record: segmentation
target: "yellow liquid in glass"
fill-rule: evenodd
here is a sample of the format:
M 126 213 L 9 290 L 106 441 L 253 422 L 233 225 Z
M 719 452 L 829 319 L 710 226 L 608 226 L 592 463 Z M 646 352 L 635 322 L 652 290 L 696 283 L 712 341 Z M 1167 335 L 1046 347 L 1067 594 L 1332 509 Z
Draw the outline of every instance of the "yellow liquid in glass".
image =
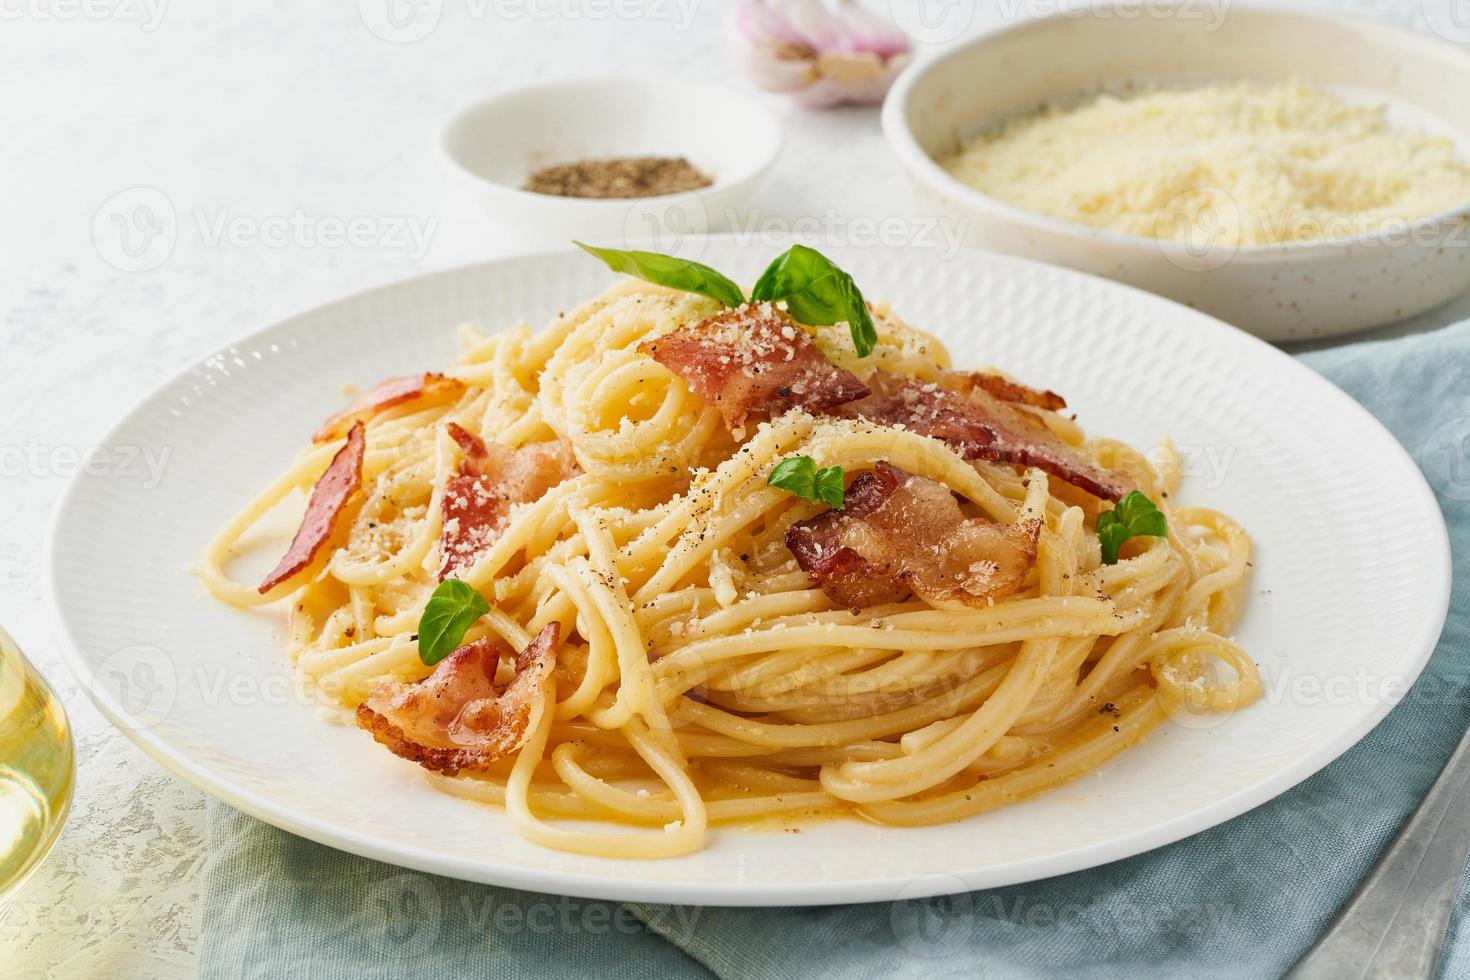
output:
M 0 629 L 0 900 L 17 887 L 43 858 L 59 834 L 71 800 L 74 777 L 74 753 L 70 729 L 60 701 L 4 631 Z

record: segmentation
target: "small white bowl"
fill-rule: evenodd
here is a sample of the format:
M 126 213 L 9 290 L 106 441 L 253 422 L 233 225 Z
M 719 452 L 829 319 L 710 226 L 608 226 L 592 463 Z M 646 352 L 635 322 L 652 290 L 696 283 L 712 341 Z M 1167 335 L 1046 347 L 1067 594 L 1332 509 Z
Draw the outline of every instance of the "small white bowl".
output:
M 516 232 L 519 243 L 537 247 L 564 246 L 572 238 L 605 242 L 635 239 L 658 242 L 723 228 L 743 211 L 756 185 L 780 153 L 780 122 L 755 98 L 689 79 L 608 77 L 565 80 L 508 91 L 466 107 L 447 124 L 442 137 L 443 151 L 476 189 L 493 214 Z M 586 199 L 539 194 L 521 190 L 532 171 L 549 164 L 628 156 L 682 156 L 713 179 L 711 186 L 692 192 L 632 199 Z
M 1110 232 L 1037 214 L 995 199 L 958 181 L 935 162 L 983 126 L 1011 113 L 1085 92 L 1149 84 L 1184 86 L 1245 79 L 1267 82 L 1305 81 L 1350 96 L 1388 102 L 1392 121 L 1442 131 L 1470 148 L 1470 56 L 1430 38 L 1366 22 L 1227 6 L 1217 21 L 1202 5 L 1165 6 L 1133 3 L 1073 11 L 979 36 L 912 68 L 900 78 L 883 106 L 883 125 L 888 141 L 919 187 L 968 220 L 966 244 L 1048 261 L 1123 281 L 1199 308 L 1267 339 L 1282 341 L 1340 334 L 1402 319 L 1443 303 L 1470 287 L 1470 202 L 1386 234 L 1267 246 L 1205 248 Z

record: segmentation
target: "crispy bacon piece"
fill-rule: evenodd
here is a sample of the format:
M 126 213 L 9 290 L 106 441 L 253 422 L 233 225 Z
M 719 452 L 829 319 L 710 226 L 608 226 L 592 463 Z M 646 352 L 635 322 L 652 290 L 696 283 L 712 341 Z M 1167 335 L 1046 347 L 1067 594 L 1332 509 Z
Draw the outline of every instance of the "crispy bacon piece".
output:
M 447 430 L 465 452 L 457 472 L 447 478 L 443 504 L 440 580 L 461 568 L 471 566 L 499 536 L 514 504 L 534 501 L 579 470 L 569 443 L 559 440 L 528 445 L 515 450 L 484 441 L 451 421 Z
M 931 601 L 979 606 L 1020 589 L 1036 560 L 1041 520 L 1032 517 L 1011 526 L 964 516 L 954 496 L 944 485 L 879 461 L 874 470 L 860 474 L 848 489 L 845 506 L 792 525 L 785 538 L 788 547 L 829 597 L 847 607 L 858 608 L 903 600 L 911 591 Z
M 517 751 L 536 727 L 547 706 L 548 683 L 555 665 L 560 624 L 549 623 L 516 657 L 514 679 L 501 691 L 494 680 L 500 655 L 495 643 L 488 638 L 464 645 L 439 663 L 429 677 L 414 683 L 388 682 L 378 687 L 356 710 L 356 723 L 392 752 L 433 771 L 454 775 L 462 770 L 485 771 L 494 761 Z
M 347 439 L 313 487 L 302 521 L 285 555 L 259 586 L 259 592 L 263 594 L 309 566 L 325 542 L 332 537 L 340 515 L 351 497 L 360 487 L 365 444 L 363 423 L 357 422 L 347 433 Z
M 995 398 L 978 385 L 967 393 L 879 370 L 868 380 L 872 395 L 838 407 L 836 414 L 886 425 L 902 425 L 910 431 L 944 440 L 967 459 L 980 459 L 1038 467 L 1049 474 L 1101 498 L 1119 500 L 1133 487 L 1124 476 L 1100 467 L 1048 429 L 1036 415 Z
M 1003 401 L 1017 403 L 1049 411 L 1059 411 L 1066 408 L 1066 401 L 1062 396 L 1052 391 L 1031 387 L 990 372 L 972 372 L 959 375 L 967 382 L 960 387 L 960 391 L 970 391 L 977 387 L 994 397 Z
M 773 418 L 796 406 L 815 412 L 867 395 L 869 390 L 857 376 L 829 361 L 800 326 L 769 302 L 733 309 L 642 343 L 638 349 L 681 377 L 697 395 L 719 408 L 728 429 L 740 428 L 749 417 Z
M 355 422 L 368 422 L 380 411 L 412 400 L 439 401 L 459 394 L 465 388 L 462 382 L 437 373 L 426 373 L 421 375 L 394 377 L 382 381 L 355 401 L 346 409 L 328 418 L 313 435 L 313 442 L 322 442 L 341 437 Z

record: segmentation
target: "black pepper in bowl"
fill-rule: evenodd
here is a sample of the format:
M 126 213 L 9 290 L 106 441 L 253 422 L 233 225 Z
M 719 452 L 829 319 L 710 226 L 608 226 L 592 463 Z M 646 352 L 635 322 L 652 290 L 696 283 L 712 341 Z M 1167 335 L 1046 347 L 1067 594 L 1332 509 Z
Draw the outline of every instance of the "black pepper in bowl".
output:
M 630 199 L 686 192 L 709 186 L 714 180 L 681 157 L 631 157 L 588 160 L 546 166 L 533 171 L 522 188 L 527 191 L 555 196 L 612 199 Z

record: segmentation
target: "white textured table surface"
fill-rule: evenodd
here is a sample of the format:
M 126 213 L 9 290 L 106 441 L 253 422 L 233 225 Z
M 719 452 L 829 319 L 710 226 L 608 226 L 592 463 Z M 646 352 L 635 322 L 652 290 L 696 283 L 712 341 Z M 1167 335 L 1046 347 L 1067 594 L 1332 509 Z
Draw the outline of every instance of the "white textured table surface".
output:
M 0 619 L 61 692 L 76 730 L 80 778 L 71 822 L 48 862 L 0 915 L 0 962 L 6 977 L 192 976 L 199 934 L 197 887 L 204 845 L 203 796 L 147 759 L 99 716 L 62 666 L 43 609 L 39 572 L 43 535 L 67 472 L 126 408 L 176 371 L 241 335 L 299 310 L 375 284 L 514 251 L 516 239 L 482 215 L 434 150 L 437 128 L 458 105 L 504 87 L 585 73 L 666 73 L 746 84 L 732 72 L 724 45 L 724 5 L 710 0 L 419 0 L 346 0 L 332 4 L 171 2 L 164 0 L 10 0 L 0 3 L 0 270 Z M 906 235 L 933 234 L 879 137 L 875 111 L 798 112 L 785 109 L 788 144 L 754 203 L 759 219 L 811 223 L 842 240 L 897 215 Z M 1358 0 L 1314 5 L 1470 37 L 1470 0 Z M 132 272 L 121 221 L 146 219 L 138 204 L 172 210 L 179 233 L 162 261 L 157 240 L 136 261 L 154 268 Z M 1010 17 L 1051 13 L 1051 0 L 988 0 L 963 17 L 974 31 Z M 383 27 L 387 3 L 439 21 L 422 39 Z M 339 245 L 329 222 L 365 218 L 373 245 Z M 1395 333 L 1470 317 L 1469 299 L 1395 329 Z M 283 243 L 258 241 L 275 228 L 292 229 Z

